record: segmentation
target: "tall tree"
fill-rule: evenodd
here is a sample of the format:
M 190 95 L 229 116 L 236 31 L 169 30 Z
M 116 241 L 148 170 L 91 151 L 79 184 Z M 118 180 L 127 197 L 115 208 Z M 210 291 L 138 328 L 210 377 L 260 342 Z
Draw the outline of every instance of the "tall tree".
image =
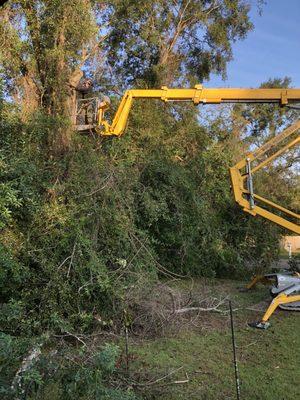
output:
M 145 0 L 114 0 L 115 11 L 112 15 L 110 24 L 114 26 L 108 41 L 108 58 L 114 74 L 120 77 L 126 85 L 138 78 L 146 80 L 149 85 L 154 86 L 161 84 L 165 84 L 201 81 L 208 78 L 212 72 L 226 76 L 226 63 L 232 59 L 232 42 L 244 38 L 253 26 L 249 19 L 249 6 L 244 0 L 159 0 L 152 2 Z
M 107 12 L 107 8 L 104 2 L 85 0 L 60 1 L 55 0 L 16 0 L 8 3 L 0 12 L 0 58 L 1 72 L 6 84 L 6 91 L 14 100 L 22 105 L 23 114 L 28 114 L 39 107 L 50 115 L 58 115 L 70 117 L 74 114 L 75 98 L 75 89 L 83 74 L 83 69 L 88 61 L 93 57 L 101 55 L 101 48 L 103 40 L 102 29 L 103 21 Z

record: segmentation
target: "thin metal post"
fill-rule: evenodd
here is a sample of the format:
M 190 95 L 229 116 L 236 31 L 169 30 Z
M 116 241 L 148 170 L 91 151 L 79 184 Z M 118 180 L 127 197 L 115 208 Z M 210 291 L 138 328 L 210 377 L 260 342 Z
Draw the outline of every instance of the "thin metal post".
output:
M 231 326 L 231 334 L 232 340 L 233 354 L 233 358 L 235 374 L 236 390 L 237 400 L 240 400 L 240 385 L 238 368 L 236 350 L 236 344 L 235 339 L 234 324 L 233 320 L 232 303 L 230 299 L 229 301 L 230 316 Z

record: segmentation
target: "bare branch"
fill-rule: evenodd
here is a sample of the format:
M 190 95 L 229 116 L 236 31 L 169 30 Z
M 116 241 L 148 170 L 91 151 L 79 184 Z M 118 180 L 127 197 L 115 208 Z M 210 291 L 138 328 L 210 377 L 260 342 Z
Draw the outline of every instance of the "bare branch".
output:
M 77 243 L 78 242 L 75 242 L 73 248 L 70 261 L 68 270 L 67 275 L 67 277 L 69 277 L 72 265 L 73 265 L 73 260 L 74 256 Z
M 216 304 L 210 307 L 186 307 L 175 310 L 175 314 L 181 314 L 195 311 L 204 312 L 211 312 L 224 313 L 228 311 L 221 310 L 220 307 L 221 306 L 228 300 L 228 296 L 226 296 L 226 297 L 222 299 Z
M 183 366 L 182 366 L 178 368 L 174 370 L 173 370 L 169 373 L 153 381 L 151 381 L 144 383 L 134 383 L 135 386 L 139 386 L 141 387 L 146 386 L 150 386 L 155 384 L 165 379 L 174 374 L 183 368 Z

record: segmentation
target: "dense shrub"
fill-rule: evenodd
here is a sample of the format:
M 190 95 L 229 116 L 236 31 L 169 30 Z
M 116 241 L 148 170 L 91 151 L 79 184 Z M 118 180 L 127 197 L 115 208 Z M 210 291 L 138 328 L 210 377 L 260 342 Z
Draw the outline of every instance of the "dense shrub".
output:
M 67 400 L 71 399 L 90 400 L 98 399 L 105 400 L 137 400 L 132 390 L 124 385 L 120 388 L 119 373 L 117 365 L 120 355 L 120 349 L 115 345 L 107 343 L 100 348 L 93 348 L 93 353 L 85 347 L 79 352 L 75 352 L 73 347 L 65 345 L 55 350 L 51 350 L 49 339 L 41 337 L 39 341 L 27 338 L 17 338 L 9 335 L 1 334 L 0 339 L 1 381 L 0 395 L 3 400 L 8 400 L 12 398 L 33 399 L 39 398 L 53 400 Z M 45 340 L 49 342 L 47 350 L 42 348 Z M 19 367 L 22 360 L 22 368 Z
M 187 106 L 175 108 L 162 108 L 161 104 L 145 105 L 136 108 L 127 135 L 120 140 L 101 139 L 87 136 L 74 136 L 71 149 L 63 155 L 52 153 L 47 140 L 64 122 L 41 114 L 34 115 L 26 125 L 18 119 L 18 113 L 7 105 L 2 109 L 3 133 L 1 137 L 1 158 L 4 164 L 2 183 L 8 190 L 2 191 L 0 204 L 5 208 L 2 219 L 0 258 L 2 263 L 0 282 L 2 288 L 3 330 L 10 333 L 38 334 L 47 330 L 55 332 L 90 330 L 96 325 L 113 327 L 117 329 L 128 293 L 141 285 L 149 285 L 153 279 L 166 272 L 189 276 L 230 276 L 241 273 L 246 265 L 267 265 L 274 257 L 274 249 L 278 240 L 278 231 L 269 224 L 254 220 L 244 215 L 234 204 L 229 186 L 228 167 L 233 161 L 229 132 L 225 134 L 216 123 L 213 131 L 199 125 L 193 110 Z M 149 122 L 156 115 L 155 129 L 149 132 Z

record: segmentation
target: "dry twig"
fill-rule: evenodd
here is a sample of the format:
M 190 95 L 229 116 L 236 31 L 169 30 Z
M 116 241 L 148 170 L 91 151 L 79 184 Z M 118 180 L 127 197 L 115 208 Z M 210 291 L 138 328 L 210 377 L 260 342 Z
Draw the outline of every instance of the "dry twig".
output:
M 138 386 L 142 386 L 140 387 L 146 386 L 150 386 L 155 384 L 161 381 L 162 381 L 170 376 L 174 374 L 183 368 L 183 366 L 180 367 L 172 371 L 166 375 L 163 376 L 153 381 L 151 381 L 144 383 L 136 383 L 133 385 Z

